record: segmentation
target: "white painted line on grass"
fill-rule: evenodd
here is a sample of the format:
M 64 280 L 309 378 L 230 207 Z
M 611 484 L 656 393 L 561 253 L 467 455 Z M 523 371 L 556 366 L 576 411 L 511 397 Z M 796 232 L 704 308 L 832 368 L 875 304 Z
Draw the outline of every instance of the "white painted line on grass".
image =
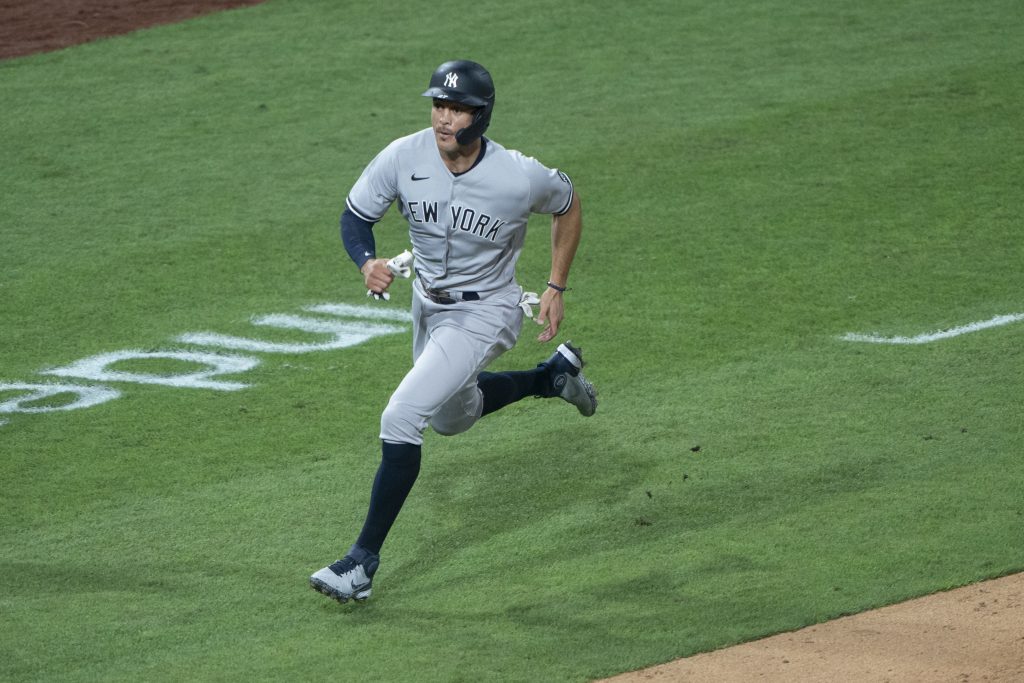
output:
M 107 382 L 120 382 L 230 391 L 245 389 L 249 384 L 218 379 L 219 376 L 243 373 L 260 365 L 260 359 L 242 355 L 180 350 L 147 351 L 129 349 L 108 353 L 101 353 L 58 368 L 40 370 L 39 374 Z M 410 311 L 382 306 L 361 306 L 339 303 L 324 303 L 304 307 L 305 311 L 333 316 L 329 319 L 281 314 L 264 315 L 252 319 L 253 325 L 300 331 L 329 336 L 327 340 L 316 342 L 277 342 L 205 332 L 187 333 L 176 337 L 178 342 L 227 349 L 268 353 L 301 353 L 342 349 L 360 344 L 380 336 L 408 332 L 407 324 L 413 319 Z M 9 383 L 0 381 L 0 394 L 16 392 L 14 398 L 0 398 L 0 415 L 19 413 L 46 413 L 90 407 L 120 397 L 120 392 L 110 387 L 67 384 Z M 130 361 L 137 363 L 152 359 L 164 361 L 157 367 L 166 368 L 168 360 L 186 364 L 184 371 L 174 374 L 133 372 L 114 369 L 115 364 Z M 45 400 L 62 394 L 70 395 L 75 400 L 59 405 L 46 405 Z M 0 417 L 0 428 L 11 422 L 5 417 Z
M 917 344 L 924 344 L 990 328 L 1004 325 L 1024 320 L 1024 313 L 997 316 L 991 319 L 949 329 L 910 337 L 899 336 L 891 337 L 853 333 L 848 333 L 840 338 L 845 341 L 862 342 L 884 344 L 900 344 L 904 345 Z
M 0 383 L 0 392 L 29 392 L 0 403 L 0 413 L 47 413 L 57 411 L 67 411 L 94 406 L 119 397 L 120 393 L 116 390 L 105 386 L 88 386 L 68 384 Z M 40 406 L 31 404 L 64 394 L 69 394 L 77 397 L 75 401 L 57 406 Z M 8 421 L 0 418 L 0 426 Z
M 408 322 L 412 322 L 412 314 L 407 310 L 396 308 L 389 308 L 382 306 L 359 306 L 337 303 L 304 306 L 304 310 L 316 313 L 323 313 L 332 315 Z
M 208 332 L 187 333 L 177 336 L 176 340 L 183 343 L 255 352 L 294 354 L 341 349 L 361 344 L 375 337 L 385 335 L 405 332 L 407 328 L 403 326 L 323 320 L 283 314 L 272 314 L 252 319 L 252 324 L 283 329 L 295 329 L 311 333 L 332 335 L 332 340 L 316 343 L 280 343 Z
M 218 375 L 243 373 L 259 365 L 259 359 L 245 356 L 208 353 L 200 352 L 123 350 L 115 352 L 100 354 L 83 359 L 64 367 L 41 371 L 43 374 L 100 381 L 123 382 L 232 391 L 248 388 L 249 384 L 212 379 Z M 160 375 L 112 370 L 111 366 L 125 360 L 167 359 L 206 366 L 206 369 L 177 375 Z

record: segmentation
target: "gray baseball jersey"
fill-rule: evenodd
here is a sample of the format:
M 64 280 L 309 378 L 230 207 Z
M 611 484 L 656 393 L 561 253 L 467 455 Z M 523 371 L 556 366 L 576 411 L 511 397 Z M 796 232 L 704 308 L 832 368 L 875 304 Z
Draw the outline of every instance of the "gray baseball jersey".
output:
M 428 288 L 449 290 L 494 291 L 514 281 L 515 264 L 523 246 L 529 214 L 563 214 L 570 208 L 573 195 L 572 183 L 564 173 L 548 168 L 535 159 L 486 139 L 482 157 L 472 169 L 455 176 L 442 162 L 433 131 L 429 128 L 394 141 L 368 165 L 348 195 L 347 207 L 362 219 L 374 223 L 380 220 L 395 200 L 409 225 L 417 272 Z

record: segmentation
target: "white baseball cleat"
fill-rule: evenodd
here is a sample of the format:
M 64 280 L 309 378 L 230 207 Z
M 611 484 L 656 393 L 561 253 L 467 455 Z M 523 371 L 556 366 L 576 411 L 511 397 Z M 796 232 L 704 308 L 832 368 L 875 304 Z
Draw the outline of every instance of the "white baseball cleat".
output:
M 310 577 L 310 586 L 315 590 L 342 603 L 352 599 L 359 601 L 369 598 L 372 592 L 372 578 L 379 564 L 379 556 L 354 544 L 345 557 L 318 571 Z
M 572 346 L 571 341 L 559 345 L 554 355 L 539 365 L 548 369 L 551 382 L 549 392 L 545 397 L 559 397 L 575 406 L 583 416 L 593 416 L 597 407 L 596 391 L 592 383 L 585 378 L 581 371 L 584 365 L 581 349 Z

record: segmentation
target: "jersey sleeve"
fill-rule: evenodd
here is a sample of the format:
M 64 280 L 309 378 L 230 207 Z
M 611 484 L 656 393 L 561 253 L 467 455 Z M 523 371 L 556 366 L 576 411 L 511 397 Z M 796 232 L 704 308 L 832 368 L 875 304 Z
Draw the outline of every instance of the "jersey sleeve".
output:
M 530 211 L 535 213 L 561 215 L 567 212 L 571 206 L 574 192 L 572 182 L 566 174 L 556 169 L 548 168 L 534 158 L 525 156 L 517 152 L 513 152 L 513 157 L 523 170 L 529 180 L 531 193 L 530 202 Z
M 397 162 L 397 140 L 380 152 L 365 169 L 350 191 L 346 201 L 347 208 L 360 218 L 370 223 L 375 223 L 381 220 L 388 209 L 397 197 L 398 187 Z

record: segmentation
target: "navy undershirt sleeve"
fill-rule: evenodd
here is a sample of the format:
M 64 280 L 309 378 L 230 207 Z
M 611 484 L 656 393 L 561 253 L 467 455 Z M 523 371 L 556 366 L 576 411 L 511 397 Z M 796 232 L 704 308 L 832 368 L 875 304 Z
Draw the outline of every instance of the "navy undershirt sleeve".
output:
M 364 220 L 350 210 L 346 208 L 340 219 L 342 241 L 348 254 L 360 269 L 365 262 L 375 257 L 375 241 L 372 230 L 374 224 Z

